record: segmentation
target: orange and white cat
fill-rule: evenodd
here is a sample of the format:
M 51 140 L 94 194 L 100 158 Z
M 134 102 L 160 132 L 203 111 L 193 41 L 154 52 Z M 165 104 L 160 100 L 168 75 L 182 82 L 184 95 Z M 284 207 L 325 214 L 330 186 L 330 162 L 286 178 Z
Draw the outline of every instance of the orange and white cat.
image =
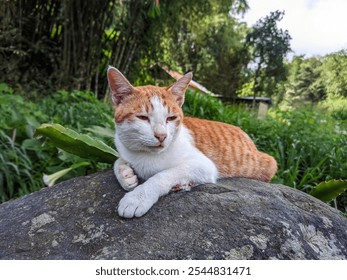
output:
M 125 77 L 115 67 L 108 67 L 108 80 L 115 109 L 115 120 L 116 124 L 115 143 L 120 156 L 114 165 L 114 171 L 118 181 L 125 190 L 129 191 L 121 200 L 118 206 L 119 215 L 126 218 L 139 217 L 145 214 L 161 196 L 168 194 L 176 186 L 192 186 L 204 183 L 215 183 L 218 177 L 243 177 L 266 181 L 270 181 L 277 171 L 277 164 L 274 158 L 257 150 L 255 145 L 245 132 L 239 128 L 228 124 L 183 116 L 182 107 L 186 90 L 192 78 L 192 74 L 188 73 L 172 85 L 167 87 L 145 86 L 133 87 Z

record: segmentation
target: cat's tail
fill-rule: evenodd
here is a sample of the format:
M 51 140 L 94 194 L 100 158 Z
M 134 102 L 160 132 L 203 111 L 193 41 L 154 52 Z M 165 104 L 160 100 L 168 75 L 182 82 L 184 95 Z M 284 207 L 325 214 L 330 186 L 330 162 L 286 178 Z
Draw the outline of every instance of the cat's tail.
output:
M 258 158 L 259 160 L 258 165 L 259 163 L 259 168 L 256 170 L 258 171 L 256 175 L 257 179 L 266 182 L 270 182 L 278 170 L 278 168 L 276 160 L 271 156 L 267 154 L 260 152 L 259 151 L 260 155 Z

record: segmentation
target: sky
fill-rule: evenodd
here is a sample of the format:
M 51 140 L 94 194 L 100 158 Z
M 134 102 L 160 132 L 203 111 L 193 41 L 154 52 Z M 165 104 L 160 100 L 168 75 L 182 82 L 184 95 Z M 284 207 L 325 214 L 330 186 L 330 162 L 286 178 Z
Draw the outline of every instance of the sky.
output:
M 277 26 L 288 31 L 292 38 L 291 43 L 291 47 L 294 52 L 292 55 L 300 55 L 305 54 L 307 58 L 316 55 L 323 55 L 338 51 L 344 48 L 347 49 L 347 0 L 247 0 L 250 8 L 245 14 L 243 19 L 251 26 L 255 24 L 257 20 L 270 14 L 270 12 L 278 10 L 286 12 L 283 18 Z

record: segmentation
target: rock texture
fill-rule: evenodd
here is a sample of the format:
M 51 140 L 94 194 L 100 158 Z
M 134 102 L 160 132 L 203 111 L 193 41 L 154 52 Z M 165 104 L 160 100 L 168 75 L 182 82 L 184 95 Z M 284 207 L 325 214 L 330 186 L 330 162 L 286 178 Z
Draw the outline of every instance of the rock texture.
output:
M 347 219 L 325 204 L 303 193 L 281 185 L 273 185 L 246 179 L 235 178 L 221 180 L 215 185 L 210 184 L 196 187 L 190 192 L 172 193 L 161 199 L 144 217 L 127 220 L 119 217 L 114 210 L 124 193 L 118 185 L 111 170 L 88 176 L 73 179 L 13 201 L 0 205 L 0 259 L 347 259 Z

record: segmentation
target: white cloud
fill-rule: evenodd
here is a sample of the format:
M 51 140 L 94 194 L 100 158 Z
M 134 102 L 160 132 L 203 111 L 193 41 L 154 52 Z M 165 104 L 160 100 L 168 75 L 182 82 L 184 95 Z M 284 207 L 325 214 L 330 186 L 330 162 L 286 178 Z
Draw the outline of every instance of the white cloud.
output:
M 285 10 L 285 15 L 283 19 L 278 26 L 283 29 L 287 29 L 292 37 L 291 46 L 296 54 L 318 55 L 322 55 L 339 50 L 343 48 L 347 48 L 347 0 L 248 0 L 250 8 L 243 19 L 251 26 L 260 18 L 270 14 L 271 11 L 280 10 Z

